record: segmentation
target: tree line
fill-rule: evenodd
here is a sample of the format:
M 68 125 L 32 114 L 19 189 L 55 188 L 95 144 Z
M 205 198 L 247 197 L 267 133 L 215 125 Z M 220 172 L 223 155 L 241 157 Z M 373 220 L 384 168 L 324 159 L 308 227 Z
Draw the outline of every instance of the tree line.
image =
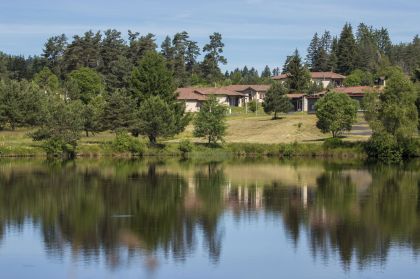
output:
M 408 75 L 415 79 L 420 67 L 420 39 L 417 34 L 411 42 L 394 44 L 392 42 L 388 30 L 382 27 L 377 29 L 364 23 L 359 24 L 354 32 L 351 24 L 346 23 L 343 28 L 339 36 L 333 36 L 330 31 L 325 31 L 322 35 L 315 33 L 307 49 L 306 64 L 311 71 L 331 71 L 346 75 L 350 75 L 354 70 L 359 70 L 374 76 L 384 75 L 383 70 L 390 66 L 398 66 Z M 364 82 L 373 83 L 372 77 Z

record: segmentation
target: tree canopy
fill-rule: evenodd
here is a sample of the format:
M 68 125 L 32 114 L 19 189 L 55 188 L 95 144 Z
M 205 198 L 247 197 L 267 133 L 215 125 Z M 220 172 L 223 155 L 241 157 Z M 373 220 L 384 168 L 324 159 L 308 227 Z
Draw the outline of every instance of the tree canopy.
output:
M 288 97 L 287 96 L 288 90 L 280 83 L 273 83 L 267 92 L 264 99 L 263 106 L 265 112 L 269 114 L 274 113 L 273 119 L 277 119 L 277 113 L 287 113 L 291 110 L 292 106 Z
M 195 117 L 194 122 L 194 136 L 207 138 L 208 143 L 216 144 L 218 141 L 222 141 L 227 129 L 226 120 L 226 108 L 218 102 L 217 98 L 212 95 L 205 101 L 199 111 Z
M 318 119 L 316 125 L 323 133 L 327 133 L 331 132 L 333 137 L 335 138 L 341 135 L 345 131 L 350 131 L 353 125 L 356 120 L 357 109 L 357 105 L 356 101 L 352 100 L 348 95 L 340 93 L 330 92 L 321 98 L 316 104 L 316 115 Z

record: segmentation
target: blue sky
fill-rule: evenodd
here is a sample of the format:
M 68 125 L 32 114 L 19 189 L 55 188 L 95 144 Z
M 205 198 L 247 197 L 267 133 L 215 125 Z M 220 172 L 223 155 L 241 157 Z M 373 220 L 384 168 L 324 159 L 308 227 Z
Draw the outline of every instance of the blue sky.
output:
M 326 0 L 210 0 L 206 1 L 192 0 L 63 0 L 0 0 L 0 50 L 7 53 L 28 55 L 40 53 L 47 38 L 64 32 L 70 37 L 75 34 L 80 34 L 87 30 L 103 30 L 114 27 L 126 34 L 127 30 L 137 31 L 142 34 L 150 32 L 157 35 L 159 45 L 164 36 L 185 30 L 190 33 L 191 38 L 203 45 L 208 39 L 208 35 L 216 31 L 223 34 L 225 45 L 225 55 L 228 59 L 228 65 L 223 69 L 231 69 L 245 65 L 254 66 L 261 70 L 265 65 L 274 66 L 281 66 L 286 56 L 297 48 L 305 55 L 307 46 L 314 33 L 328 30 L 337 35 L 346 21 L 356 25 L 361 22 L 378 27 L 384 26 L 389 29 L 393 42 L 410 41 L 415 34 L 420 33 L 420 1 L 416 0 L 381 1 L 377 0 L 354 0 L 350 1 Z

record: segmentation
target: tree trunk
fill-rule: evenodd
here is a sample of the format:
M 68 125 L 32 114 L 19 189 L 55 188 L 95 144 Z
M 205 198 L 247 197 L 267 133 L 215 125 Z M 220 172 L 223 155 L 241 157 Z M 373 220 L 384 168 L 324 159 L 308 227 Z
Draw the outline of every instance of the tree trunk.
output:
M 90 131 L 86 130 L 85 129 L 86 137 L 89 137 L 89 132 Z
M 157 141 L 156 140 L 156 136 L 154 135 L 148 135 L 149 141 L 151 145 L 156 145 Z

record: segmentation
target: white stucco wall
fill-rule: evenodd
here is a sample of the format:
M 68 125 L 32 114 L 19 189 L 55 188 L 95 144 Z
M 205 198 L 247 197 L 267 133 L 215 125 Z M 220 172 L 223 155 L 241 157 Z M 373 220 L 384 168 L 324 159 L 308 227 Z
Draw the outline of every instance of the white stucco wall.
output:
M 312 82 L 321 83 L 322 83 L 323 87 L 323 88 L 327 88 L 331 82 L 331 79 L 311 79 Z
M 200 104 L 201 105 L 199 101 L 192 100 L 188 100 L 184 103 L 186 103 L 186 111 L 189 112 L 198 112 L 200 108 Z

